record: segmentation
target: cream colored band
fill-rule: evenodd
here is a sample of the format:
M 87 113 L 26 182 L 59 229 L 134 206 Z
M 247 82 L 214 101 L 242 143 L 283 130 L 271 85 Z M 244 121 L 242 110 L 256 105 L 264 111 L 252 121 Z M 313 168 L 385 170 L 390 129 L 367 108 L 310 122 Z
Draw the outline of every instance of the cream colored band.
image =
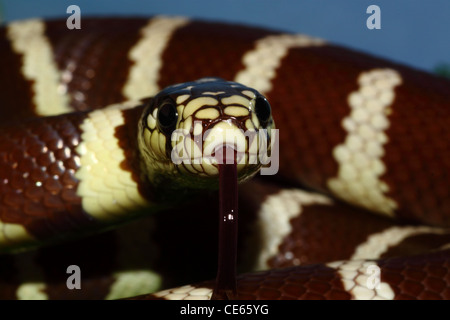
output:
M 33 242 L 37 240 L 33 236 L 29 234 L 25 228 L 21 224 L 7 223 L 0 221 L 0 249 L 9 247 L 15 244 L 21 244 L 25 245 Z
M 381 270 L 375 262 L 360 260 L 339 261 L 326 264 L 326 266 L 335 269 L 341 277 L 342 284 L 345 290 L 351 294 L 353 300 L 393 300 L 395 296 L 394 290 L 392 288 L 388 283 L 381 281 Z
M 158 85 L 159 76 L 159 72 L 163 64 L 162 55 L 174 32 L 179 28 L 187 24 L 190 20 L 180 17 L 168 17 L 160 16 L 149 20 L 149 22 L 141 31 L 142 37 L 134 47 L 129 51 L 129 58 L 133 63 L 130 69 L 128 77 L 123 89 L 123 95 L 128 99 L 138 99 L 155 95 L 161 89 Z
M 285 237 L 292 232 L 291 220 L 301 215 L 305 206 L 317 204 L 326 205 L 332 205 L 333 201 L 329 198 L 319 194 L 310 193 L 299 189 L 289 189 L 270 196 L 265 200 L 261 207 L 259 214 L 259 219 L 257 223 L 257 227 L 260 240 L 259 246 L 261 247 L 256 270 L 262 270 L 270 268 L 267 263 L 270 258 L 276 255 L 279 246 Z M 294 259 L 293 264 L 300 265 L 300 262 Z M 289 253 L 286 253 L 288 258 Z
M 121 111 L 140 104 L 137 102 L 127 102 L 122 104 L 112 105 L 103 109 L 91 112 L 81 125 L 82 133 L 82 140 L 76 150 L 80 156 L 81 167 L 74 175 L 80 180 L 77 193 L 82 199 L 82 206 L 85 211 L 100 220 L 106 220 L 113 219 L 126 214 L 131 210 L 135 210 L 147 206 L 147 202 L 139 192 L 137 183 L 132 178 L 131 172 L 122 169 L 121 164 L 125 159 L 124 151 L 119 145 L 119 141 L 115 134 L 116 127 L 123 125 L 125 121 Z
M 326 44 L 323 40 L 302 35 L 281 34 L 283 35 L 271 35 L 257 41 L 255 48 L 244 55 L 243 60 L 245 68 L 237 74 L 234 81 L 241 83 L 247 86 L 252 87 L 257 90 L 262 94 L 266 94 L 272 89 L 272 85 L 271 81 L 276 77 L 276 70 L 281 64 L 281 60 L 287 53 L 290 48 L 299 47 L 319 46 Z
M 7 35 L 15 52 L 23 56 L 22 72 L 25 78 L 31 81 L 34 93 L 33 99 L 36 109 L 37 114 L 44 116 L 55 115 L 70 112 L 69 99 L 66 85 L 61 81 L 62 77 L 54 59 L 52 49 L 48 39 L 45 35 L 45 22 L 37 19 L 15 22 L 10 23 L 7 28 Z
M 385 132 L 389 128 L 390 124 L 388 117 L 391 112 L 390 108 L 395 98 L 394 88 L 402 82 L 401 76 L 393 69 L 375 69 L 363 73 L 358 77 L 359 90 L 351 93 L 348 98 L 350 109 L 349 115 L 342 120 L 342 126 L 347 133 L 345 141 L 333 149 L 333 157 L 339 165 L 337 176 L 328 180 L 327 185 L 334 194 L 350 203 L 361 206 L 373 211 L 383 213 L 389 216 L 393 216 L 398 203 L 385 195 L 389 190 L 388 185 L 380 179 L 387 169 L 382 159 L 385 152 L 383 147 L 388 141 L 388 137 Z

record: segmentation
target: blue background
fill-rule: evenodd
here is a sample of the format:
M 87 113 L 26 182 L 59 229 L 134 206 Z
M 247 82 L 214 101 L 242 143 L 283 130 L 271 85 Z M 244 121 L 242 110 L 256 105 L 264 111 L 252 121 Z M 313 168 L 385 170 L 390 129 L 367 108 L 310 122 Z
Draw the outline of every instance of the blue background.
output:
M 0 0 L 3 21 L 8 21 L 33 17 L 67 17 L 66 8 L 73 3 L 81 8 L 81 15 L 148 15 L 157 14 L 182 15 L 206 19 L 236 22 L 269 27 L 276 29 L 304 33 L 325 39 L 335 43 L 358 49 L 421 69 L 431 70 L 441 63 L 450 63 L 450 0 L 378 0 L 237 0 L 128 0 L 124 1 L 110 0 Z M 381 30 L 370 30 L 366 28 L 366 21 L 369 16 L 365 11 L 370 4 L 377 4 L 381 9 Z

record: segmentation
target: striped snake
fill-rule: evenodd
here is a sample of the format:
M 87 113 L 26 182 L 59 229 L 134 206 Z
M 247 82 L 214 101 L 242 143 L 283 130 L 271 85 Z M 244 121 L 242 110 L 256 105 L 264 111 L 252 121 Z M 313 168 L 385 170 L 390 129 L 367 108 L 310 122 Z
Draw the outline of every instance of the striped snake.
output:
M 64 20 L 31 20 L 14 22 L 0 29 L 1 160 L 0 246 L 4 253 L 0 258 L 0 298 L 44 299 L 117 298 L 136 296 L 141 299 L 209 299 L 214 281 L 200 282 L 214 277 L 217 249 L 217 166 L 213 160 L 217 145 L 238 140 L 235 146 L 239 161 L 247 163 L 259 152 L 245 132 L 258 132 L 274 128 L 271 113 L 279 129 L 279 173 L 274 176 L 259 176 L 260 162 L 238 167 L 243 182 L 239 189 L 240 212 L 238 299 L 449 299 L 449 209 L 449 81 L 445 79 L 303 35 L 281 33 L 252 27 L 197 21 L 176 17 L 147 18 L 120 18 L 84 19 L 82 30 L 68 30 Z M 81 289 L 68 289 L 69 265 L 81 269 Z M 173 162 L 172 154 L 195 158 L 202 150 L 207 156 L 191 164 Z M 204 137 L 201 147 L 185 133 Z M 220 134 L 230 129 L 235 133 L 230 139 Z M 220 138 L 208 141 L 208 132 Z M 172 141 L 173 131 L 182 132 Z M 112 226 L 128 223 L 113 231 Z

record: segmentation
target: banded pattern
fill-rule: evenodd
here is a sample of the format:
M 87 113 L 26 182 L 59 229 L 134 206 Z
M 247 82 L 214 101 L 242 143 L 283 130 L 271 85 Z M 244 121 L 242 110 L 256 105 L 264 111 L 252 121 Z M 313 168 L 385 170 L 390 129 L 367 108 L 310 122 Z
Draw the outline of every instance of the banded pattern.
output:
M 161 57 L 170 38 L 174 31 L 188 23 L 186 18 L 157 17 L 150 20 L 147 26 L 141 29 L 141 38 L 133 47 L 129 53 L 129 58 L 133 63 L 129 72 L 128 78 L 123 87 L 123 94 L 128 100 L 155 95 L 161 89 L 158 85 L 158 75 L 163 63 Z
M 137 182 L 132 179 L 135 172 L 123 170 L 120 165 L 126 160 L 127 149 L 122 149 L 120 141 L 128 138 L 116 134 L 117 128 L 125 125 L 125 119 L 121 111 L 139 106 L 139 102 L 129 102 L 117 105 L 113 105 L 101 110 L 90 112 L 80 126 L 82 130 L 80 143 L 77 147 L 77 152 L 80 156 L 80 169 L 75 173 L 75 177 L 81 181 L 76 192 L 82 199 L 83 210 L 100 220 L 114 219 L 114 216 L 125 214 L 130 211 L 150 206 L 148 202 L 140 193 Z M 137 123 L 131 123 L 130 126 L 137 126 Z
M 90 298 L 94 299 L 127 297 L 142 294 L 162 288 L 171 287 L 214 277 L 217 245 L 215 237 L 217 225 L 216 216 L 211 214 L 217 207 L 217 194 L 213 194 L 205 200 L 200 198 L 184 207 L 183 211 L 172 209 L 136 222 L 118 230 L 79 241 L 70 245 L 42 249 L 37 252 L 30 252 L 2 257 L 2 266 L 18 266 L 13 276 L 4 271 L 0 276 L 0 282 L 3 289 L 1 298 L 15 298 L 14 277 L 22 277 L 26 290 L 19 287 L 21 294 L 29 293 L 25 298 L 33 298 L 29 294 L 44 293 L 49 298 L 60 299 Z M 260 181 L 251 181 L 241 186 L 239 208 L 247 214 L 240 219 L 241 231 L 241 246 L 240 263 L 242 271 L 254 270 L 263 257 L 269 260 L 264 264 L 270 268 L 296 267 L 329 261 L 349 259 L 358 255 L 360 259 L 367 258 L 358 253 L 371 242 L 372 237 L 388 242 L 390 230 L 397 228 L 392 221 L 382 217 L 361 215 L 353 208 L 343 205 L 333 206 L 330 198 L 326 204 L 314 203 L 300 190 L 286 191 L 275 185 Z M 383 258 L 425 252 L 440 248 L 450 241 L 450 234 L 443 229 L 431 229 L 427 232 L 419 227 L 415 233 L 414 227 L 405 227 L 404 236 L 386 246 L 378 257 Z M 262 234 L 270 236 L 264 229 L 267 214 L 282 217 L 285 209 L 294 214 L 278 223 L 287 225 L 292 231 L 283 237 L 278 251 L 273 255 L 267 254 L 265 248 L 257 246 Z M 68 276 L 65 271 L 75 260 L 83 272 L 81 290 L 69 290 L 64 286 Z M 107 283 L 112 288 L 120 276 L 131 277 L 148 285 L 147 289 L 138 286 L 133 292 L 129 281 L 130 289 L 122 291 L 120 295 L 108 290 Z M 323 239 L 329 236 L 334 245 L 329 245 Z M 185 265 L 185 273 L 179 273 L 179 265 Z M 273 206 L 274 202 L 292 204 L 283 206 Z M 177 255 L 165 254 L 181 249 Z M 200 227 L 204 232 L 191 233 Z M 275 234 L 275 239 L 266 241 L 280 242 Z M 139 271 L 136 277 L 132 277 L 133 271 Z M 173 227 L 174 218 L 180 223 Z M 419 278 L 413 281 L 420 287 Z M 97 286 L 103 290 L 89 290 Z M 301 213 L 294 208 L 303 208 Z
M 36 108 L 36 113 L 40 115 L 56 115 L 71 111 L 68 105 L 68 98 L 65 94 L 67 88 L 59 82 L 63 75 L 58 69 L 54 60 L 50 44 L 44 33 L 45 25 L 43 21 L 37 20 L 29 20 L 25 22 L 13 22 L 8 27 L 7 33 L 12 47 L 14 51 L 23 56 L 23 66 L 22 70 L 25 78 L 32 83 L 32 88 L 35 93 L 33 101 Z
M 123 207 L 134 207 L 154 202 L 154 190 L 142 180 L 135 139 L 138 129 L 129 124 L 138 123 L 139 109 L 115 107 L 97 112 L 84 112 L 129 99 L 140 99 L 170 85 L 210 76 L 243 82 L 265 92 L 273 108 L 273 116 L 280 129 L 280 185 L 303 186 L 323 193 L 314 196 L 299 190 L 280 191 L 279 187 L 259 181 L 241 189 L 242 211 L 249 214 L 244 218 L 242 240 L 242 271 L 266 268 L 288 268 L 280 271 L 268 270 L 239 280 L 240 298 L 388 299 L 449 298 L 448 251 L 425 253 L 444 247 L 448 242 L 448 229 L 396 225 L 382 217 L 363 218 L 359 211 L 327 196 L 347 200 L 361 207 L 411 221 L 442 226 L 450 226 L 449 180 L 450 164 L 448 160 L 450 85 L 448 80 L 301 35 L 289 35 L 251 27 L 192 21 L 182 18 L 156 17 L 151 19 L 83 19 L 83 29 L 75 32 L 67 30 L 63 20 L 18 22 L 0 29 L 0 82 L 1 120 L 0 169 L 1 176 L 0 239 L 12 239 L 21 234 L 25 241 L 70 233 L 77 229 L 92 230 L 97 228 L 96 220 L 106 212 L 119 213 L 110 205 L 119 199 Z M 171 216 L 156 218 L 151 236 L 156 242 L 149 245 L 156 254 L 143 266 L 142 278 L 151 283 L 150 291 L 198 281 L 215 275 L 198 272 L 214 260 L 215 243 L 210 242 L 215 224 L 208 214 L 216 205 L 213 198 L 201 202 L 205 213 L 195 205 L 169 211 Z M 15 264 L 38 260 L 43 264 L 60 251 L 49 248 L 33 255 L 2 256 L 0 280 L 5 283 L 4 298 L 15 296 L 49 298 L 80 297 L 65 290 L 65 258 L 38 276 Z M 370 275 L 363 274 L 368 262 L 331 262 L 353 259 L 376 259 L 380 272 L 380 289 L 370 290 L 366 284 Z M 166 257 L 157 262 L 158 251 L 169 252 L 202 246 L 206 241 L 210 252 L 201 257 Z M 81 112 L 70 115 L 23 121 L 44 109 L 57 112 L 52 106 Z M 12 286 L 10 279 L 21 281 L 15 273 L 22 269 L 27 279 L 42 279 L 36 286 Z M 106 264 L 115 259 L 111 247 L 104 254 L 104 272 L 114 274 Z M 196 112 L 199 119 L 214 117 L 214 107 Z M 46 61 L 46 72 L 38 72 L 32 59 Z M 208 298 L 206 290 L 190 290 L 198 285 L 181 290 Z M 40 50 L 29 51 L 25 45 L 30 33 L 34 36 L 30 47 L 39 46 Z M 101 196 L 105 186 L 116 193 L 115 197 Z M 113 128 L 98 123 L 99 118 L 110 119 Z M 229 109 L 230 116 L 241 116 L 242 109 Z M 56 291 L 42 284 L 53 278 Z M 204 233 L 193 236 L 191 230 L 200 226 Z M 183 221 L 182 228 L 173 226 L 174 217 Z M 100 248 L 108 248 L 107 241 L 98 240 Z M 90 172 L 103 176 L 101 184 Z M 400 236 L 384 241 L 379 240 L 393 234 Z M 55 123 L 62 119 L 66 124 L 59 128 Z M 121 185 L 109 173 L 117 173 Z M 85 248 L 96 241 L 86 239 Z M 172 239 L 164 233 L 171 227 Z M 103 292 L 93 298 L 106 297 L 108 293 Z M 129 192 L 117 192 L 123 185 Z M 181 273 L 176 265 L 186 265 Z M 94 273 L 100 269 L 83 267 Z M 375 242 L 384 244 L 373 250 Z M 105 164 L 100 170 L 96 162 Z M 421 254 L 409 258 L 405 254 Z
M 448 295 L 449 276 L 445 257 L 450 252 L 444 251 L 439 253 L 413 257 L 407 260 L 396 258 L 385 260 L 379 264 L 354 261 L 347 264 L 335 264 L 331 267 L 326 267 L 322 265 L 309 265 L 301 269 L 295 268 L 276 269 L 253 274 L 238 278 L 238 299 L 251 300 L 255 299 L 276 300 L 290 300 L 294 299 L 307 300 L 316 300 L 320 299 L 337 300 L 362 299 L 382 300 L 395 298 L 400 299 L 446 299 Z M 155 299 L 181 299 L 185 300 L 198 299 L 207 299 L 211 296 L 213 282 L 206 282 L 163 291 L 154 295 L 146 295 L 135 298 L 148 300 Z M 369 289 L 372 285 L 368 275 L 364 274 L 371 265 L 380 268 L 382 282 L 378 284 L 373 284 L 374 289 Z M 420 270 L 432 270 L 428 273 L 417 275 Z M 399 268 L 403 271 L 402 277 L 396 276 Z
M 140 165 L 136 137 L 138 122 L 136 117 L 130 117 L 130 113 L 135 113 L 143 109 L 140 102 L 129 102 L 86 113 L 81 112 L 58 116 L 30 119 L 19 124 L 5 125 L 0 128 L 1 142 L 0 151 L 3 155 L 0 164 L 3 183 L 1 187 L 2 206 L 0 206 L 0 222 L 3 227 L 0 246 L 4 252 L 29 245 L 34 246 L 37 241 L 52 242 L 79 234 L 94 232 L 107 226 L 105 222 L 112 224 L 128 221 L 130 213 L 149 207 L 150 194 L 151 190 L 140 180 Z
M 76 226 L 88 226 L 92 221 L 80 211 L 80 199 L 77 193 L 78 180 L 74 177 L 74 173 L 80 167 L 78 155 L 75 149 L 79 142 L 80 136 L 79 124 L 84 115 L 65 116 L 60 122 L 58 118 L 43 118 L 0 128 L 1 132 L 2 142 L 0 147 L 2 156 L 0 165 L 2 178 L 1 192 L 2 202 L 0 218 L 2 223 L 13 224 L 24 227 L 22 236 L 8 241 L 19 245 L 20 240 L 26 242 L 31 238 L 39 238 L 51 235 L 59 237 L 63 233 Z M 2 230 L 4 238 L 10 239 L 6 225 Z
M 390 216 L 394 216 L 393 211 L 397 208 L 397 204 L 391 199 L 385 197 L 384 193 L 388 192 L 389 188 L 387 184 L 378 180 L 385 171 L 385 166 L 380 159 L 384 153 L 383 146 L 388 140 L 384 132 L 389 125 L 388 115 L 393 111 L 387 108 L 392 104 L 394 97 L 393 89 L 402 82 L 399 76 L 394 70 L 375 70 L 362 74 L 358 80 L 360 87 L 359 91 L 351 93 L 349 97 L 349 104 L 352 110 L 350 115 L 342 120 L 342 125 L 349 134 L 344 143 L 335 147 L 332 153 L 340 165 L 337 178 L 329 179 L 328 184 L 329 188 L 337 195 L 350 203 L 358 204 L 370 210 L 379 211 Z
M 449 274 L 446 268 L 448 250 L 438 251 L 450 241 L 450 230 L 446 229 L 415 226 L 398 226 L 390 219 L 373 215 L 365 216 L 352 207 L 340 204 L 334 206 L 331 199 L 318 201 L 314 204 L 302 190 L 284 190 L 271 184 L 267 185 L 260 182 L 252 182 L 243 186 L 240 195 L 246 197 L 247 204 L 242 205 L 246 212 L 256 216 L 249 226 L 245 224 L 250 221 L 244 221 L 244 227 L 253 230 L 243 255 L 253 255 L 251 264 L 268 257 L 267 266 L 271 270 L 241 275 L 238 281 L 239 299 L 355 299 L 359 300 L 376 299 L 446 299 L 448 292 Z M 138 296 L 134 299 L 209 299 L 215 282 L 209 281 L 167 289 L 151 295 Z M 264 221 L 269 210 L 273 216 L 279 214 L 280 223 L 284 223 L 292 229 L 283 239 L 275 254 L 269 256 L 263 247 L 255 251 L 259 244 L 255 241 L 263 235 L 278 238 L 276 234 L 267 233 L 264 229 L 268 227 Z M 365 250 L 373 240 L 377 239 L 380 245 L 376 254 Z M 394 241 L 391 235 L 394 228 L 401 229 Z M 296 213 L 290 216 L 282 216 L 287 211 Z M 318 265 L 318 263 L 334 260 L 337 262 Z M 284 205 L 278 206 L 271 205 L 277 200 Z M 329 250 L 320 250 L 322 246 Z M 402 273 L 398 274 L 400 268 Z M 430 254 L 434 250 L 439 250 Z

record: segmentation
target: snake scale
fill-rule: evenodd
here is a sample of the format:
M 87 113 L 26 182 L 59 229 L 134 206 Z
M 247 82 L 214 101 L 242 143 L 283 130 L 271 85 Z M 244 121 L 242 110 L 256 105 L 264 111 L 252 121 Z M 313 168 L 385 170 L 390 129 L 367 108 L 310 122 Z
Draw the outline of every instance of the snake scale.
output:
M 245 129 L 272 128 L 266 97 L 279 133 L 279 170 L 275 176 L 258 176 L 242 184 L 239 189 L 240 213 L 238 299 L 450 299 L 450 195 L 449 189 L 450 156 L 450 84 L 449 80 L 304 35 L 283 33 L 254 27 L 192 20 L 179 17 L 158 16 L 151 18 L 84 18 L 81 30 L 68 30 L 64 20 L 31 20 L 14 22 L 0 29 L 0 184 L 0 249 L 0 299 L 110 299 L 136 296 L 140 299 L 208 299 L 211 295 L 214 279 L 217 244 L 217 191 L 208 191 L 215 183 L 205 168 L 185 167 L 196 180 L 181 181 L 155 158 L 166 156 L 170 141 L 162 134 L 152 134 L 155 127 L 169 132 L 181 123 L 188 128 L 197 119 L 210 124 L 225 114 L 230 123 L 245 118 Z M 67 289 L 69 265 L 77 265 L 81 271 L 81 289 Z M 233 94 L 214 86 L 215 80 L 232 87 Z M 241 174 L 244 180 L 255 173 L 255 168 Z M 144 157 L 151 158 L 149 169 L 141 164 Z M 68 241 L 66 234 L 88 237 Z M 128 224 L 113 230 L 111 226 L 130 220 Z M 140 144 L 151 146 L 147 151 L 137 151 Z M 156 94 L 162 89 L 177 83 L 184 83 Z M 201 185 L 206 191 L 190 193 Z M 214 84 L 203 91 L 196 88 Z M 146 211 L 139 220 L 137 211 Z M 102 228 L 103 233 L 91 235 Z

